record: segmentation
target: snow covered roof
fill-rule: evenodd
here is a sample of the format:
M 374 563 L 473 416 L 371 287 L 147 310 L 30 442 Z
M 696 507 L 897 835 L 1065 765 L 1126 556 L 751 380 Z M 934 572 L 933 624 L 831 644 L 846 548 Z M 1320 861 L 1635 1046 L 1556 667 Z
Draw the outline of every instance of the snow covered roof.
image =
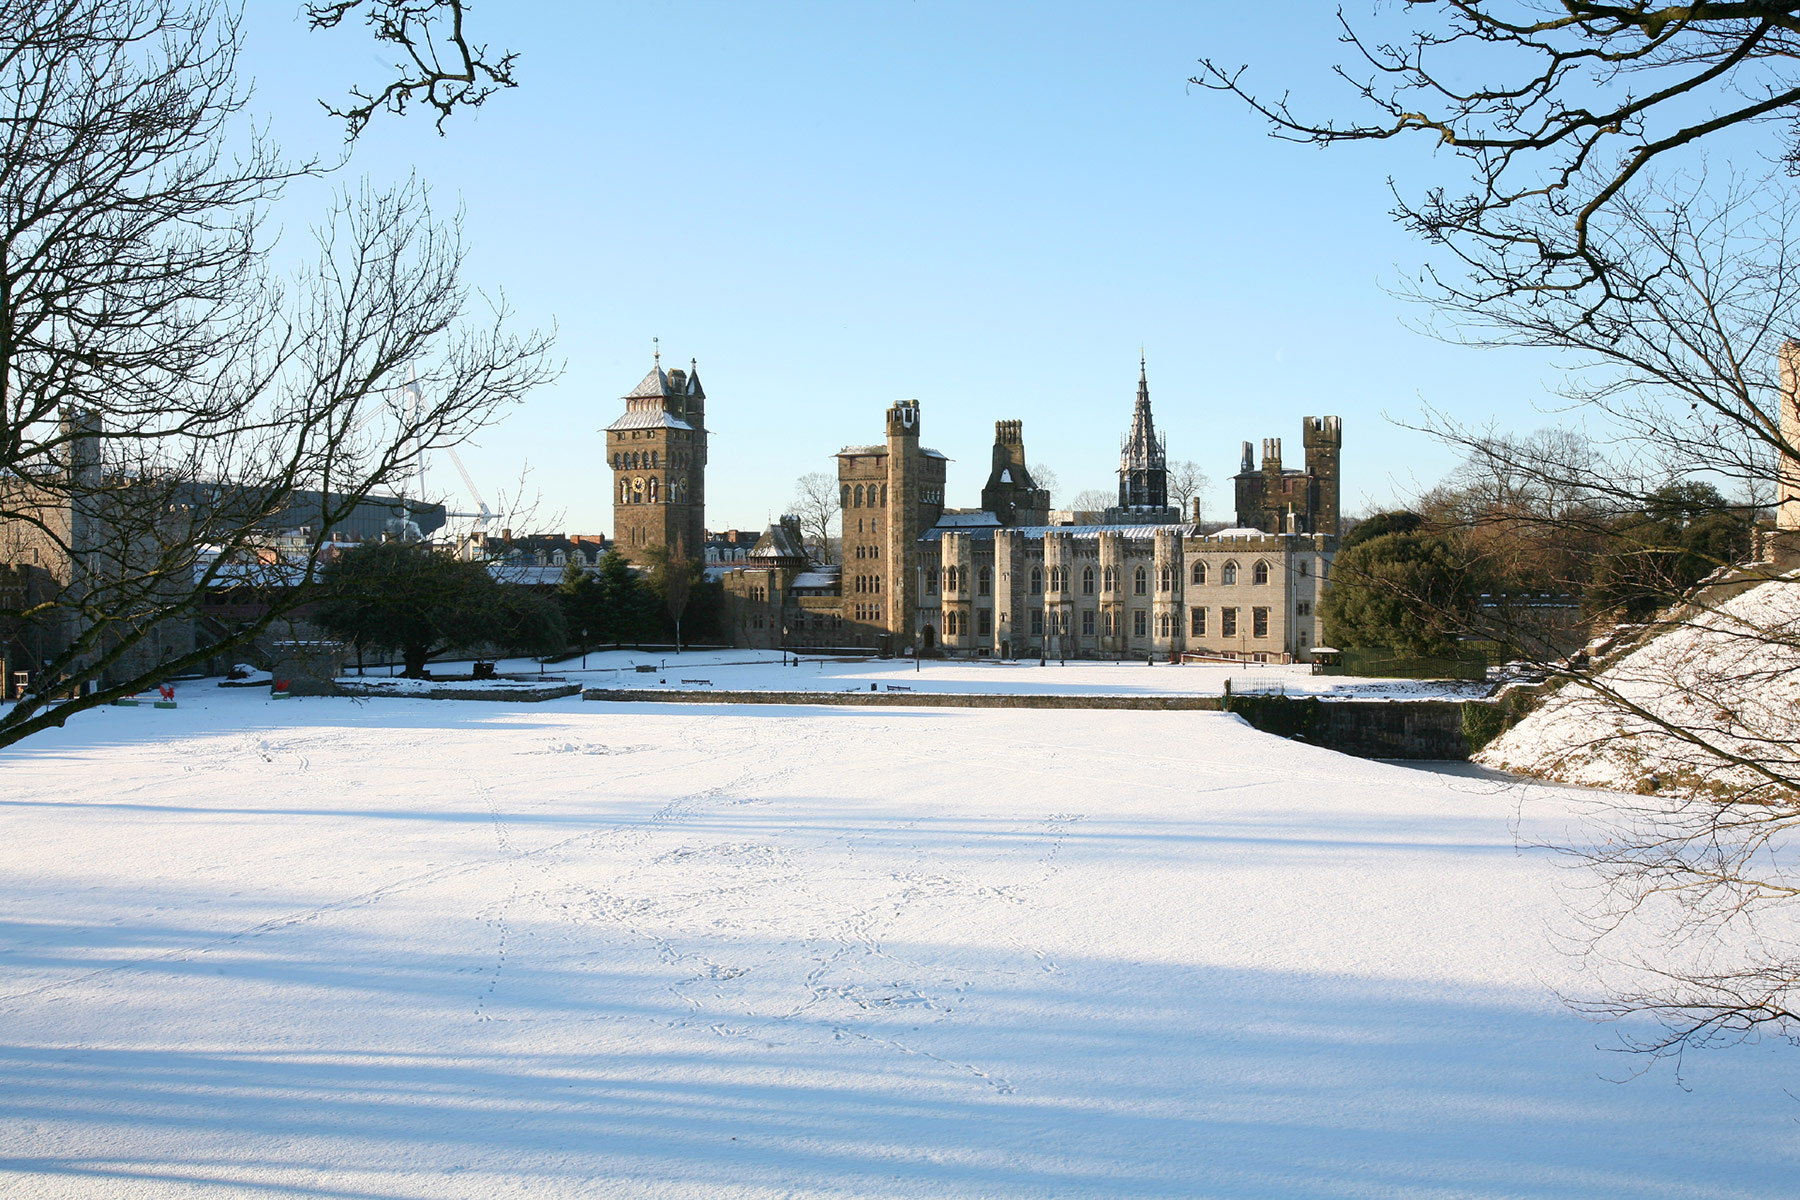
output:
M 794 577 L 791 587 L 795 589 L 821 589 L 838 587 L 840 578 L 836 571 L 807 571 Z
M 958 513 L 942 513 L 937 523 L 937 528 L 951 528 L 955 529 L 983 527 L 998 527 L 1001 523 L 999 519 L 993 512 L 985 511 Z
M 626 413 L 606 427 L 608 431 L 650 428 L 667 428 L 689 430 L 694 428 L 691 424 L 667 412 L 658 410 L 656 411 L 632 411 Z
M 1104 533 L 1110 533 L 1148 539 L 1160 531 L 1171 531 L 1187 537 L 1192 526 L 1177 524 L 1127 524 L 1123 525 L 1049 526 L 1023 526 L 1017 527 L 975 526 L 962 529 L 950 528 L 948 532 L 966 532 L 980 540 L 986 540 L 1001 530 L 1039 540 L 1047 535 L 1056 535 L 1079 539 L 1093 539 Z M 940 540 L 946 528 L 941 524 L 925 531 L 921 536 L 921 541 Z
M 862 446 L 845 446 L 837 453 L 837 457 L 885 455 L 888 448 L 884 445 L 864 445 Z
M 622 398 L 627 400 L 639 398 L 664 397 L 671 393 L 667 374 L 658 364 L 630 391 Z

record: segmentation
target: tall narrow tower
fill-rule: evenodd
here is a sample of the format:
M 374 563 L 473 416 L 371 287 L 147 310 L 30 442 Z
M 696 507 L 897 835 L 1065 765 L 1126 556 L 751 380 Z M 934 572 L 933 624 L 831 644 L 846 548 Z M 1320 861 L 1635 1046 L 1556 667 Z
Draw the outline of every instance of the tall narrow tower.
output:
M 704 425 L 705 394 L 693 362 L 689 371 L 662 369 L 658 351 L 651 372 L 624 397 L 626 412 L 606 428 L 608 461 L 613 476 L 614 546 L 634 563 L 643 564 L 647 550 L 660 546 L 681 557 L 697 560 L 703 553 L 707 432 Z
M 1148 391 L 1145 362 L 1141 355 L 1139 381 L 1131 429 L 1122 444 L 1119 472 L 1118 505 L 1106 511 L 1108 523 L 1132 523 L 1176 521 L 1180 515 L 1167 507 L 1166 447 L 1155 431 Z

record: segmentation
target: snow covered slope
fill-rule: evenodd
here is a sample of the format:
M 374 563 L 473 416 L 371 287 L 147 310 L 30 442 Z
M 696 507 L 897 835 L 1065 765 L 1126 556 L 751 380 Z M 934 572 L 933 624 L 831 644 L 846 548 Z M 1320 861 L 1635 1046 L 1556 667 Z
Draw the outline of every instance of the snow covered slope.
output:
M 1591 795 L 1355 760 L 1258 734 L 1228 714 L 619 706 L 564 700 L 517 710 L 413 701 L 289 700 L 213 688 L 175 710 L 103 709 L 0 755 L 0 1194 L 10 1197 L 1407 1197 L 1771 1197 L 1800 1195 L 1792 1048 L 1755 1045 L 1690 1059 L 1686 1091 L 1663 1070 L 1624 1085 L 1611 1031 L 1576 1018 L 1553 995 L 1582 981 L 1552 944 L 1563 923 L 1552 856 L 1514 847 L 1556 834 Z
M 1657 789 L 1684 793 L 1723 792 L 1760 786 L 1765 778 L 1745 763 L 1760 763 L 1793 779 L 1800 768 L 1800 580 L 1778 580 L 1753 587 L 1706 609 L 1686 613 L 1680 626 L 1658 636 L 1598 674 L 1595 681 L 1615 695 L 1609 697 L 1579 685 L 1567 685 L 1524 720 L 1490 744 L 1478 758 L 1489 765 L 1571 783 L 1633 791 Z M 1694 732 L 1706 744 L 1698 746 L 1659 727 L 1658 719 Z

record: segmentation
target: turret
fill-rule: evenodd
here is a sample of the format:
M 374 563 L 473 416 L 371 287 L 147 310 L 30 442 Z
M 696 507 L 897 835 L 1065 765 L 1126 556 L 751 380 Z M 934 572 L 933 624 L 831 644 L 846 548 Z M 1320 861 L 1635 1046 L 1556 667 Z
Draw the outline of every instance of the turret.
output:
M 1336 536 L 1339 532 L 1341 420 L 1338 416 L 1309 417 L 1303 419 L 1306 472 L 1312 480 L 1312 511 L 1309 532 Z

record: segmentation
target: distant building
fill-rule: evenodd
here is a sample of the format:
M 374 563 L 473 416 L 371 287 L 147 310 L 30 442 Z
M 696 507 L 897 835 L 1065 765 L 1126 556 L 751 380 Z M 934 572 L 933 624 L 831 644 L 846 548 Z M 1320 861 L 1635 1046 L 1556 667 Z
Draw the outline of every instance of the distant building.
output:
M 627 410 L 606 428 L 606 451 L 613 475 L 614 545 L 636 565 L 643 565 L 650 548 L 665 548 L 683 558 L 701 557 L 706 539 L 704 518 L 707 433 L 704 422 L 705 394 L 694 363 L 688 371 L 662 369 L 658 351 L 651 372 L 623 397 Z
M 1208 533 L 1167 503 L 1165 443 L 1155 430 L 1145 366 L 1141 361 L 1137 400 L 1119 464 L 1119 501 L 1093 525 L 1051 524 L 1047 493 L 1035 486 L 1025 455 L 1022 421 L 999 420 L 980 510 L 945 508 L 945 455 L 921 444 L 921 406 L 912 399 L 889 406 L 885 443 L 845 447 L 837 455 L 843 543 L 843 564 L 834 573 L 805 562 L 796 524 L 788 518 L 766 531 L 749 561 L 725 574 L 728 626 L 741 645 L 833 647 L 999 657 L 1142 658 L 1186 654 L 1266 661 L 1306 660 L 1319 640 L 1318 604 L 1337 545 L 1339 421 L 1335 417 L 1305 418 L 1308 471 L 1283 473 L 1276 444 L 1272 471 L 1256 472 L 1256 487 L 1239 486 L 1239 525 Z

